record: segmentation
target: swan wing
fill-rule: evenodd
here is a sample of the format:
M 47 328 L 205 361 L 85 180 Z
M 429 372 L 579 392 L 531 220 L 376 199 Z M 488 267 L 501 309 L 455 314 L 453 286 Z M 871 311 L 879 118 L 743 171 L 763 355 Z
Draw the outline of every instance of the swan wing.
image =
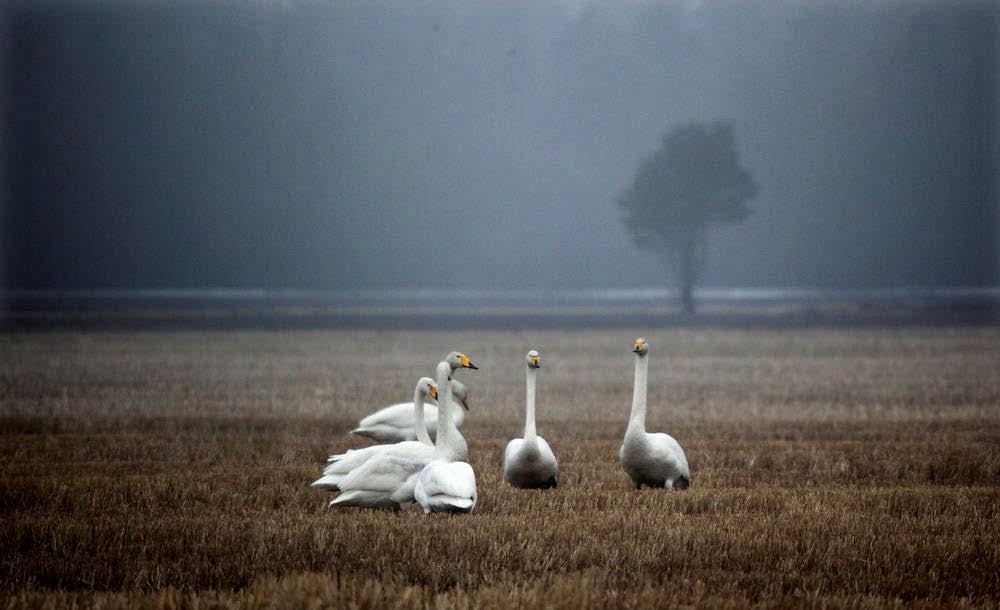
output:
M 423 488 L 425 494 L 429 496 L 445 496 L 461 498 L 476 498 L 476 483 L 474 471 L 467 462 L 448 462 L 436 461 L 428 464 L 420 473 L 419 482 Z
M 361 490 L 386 492 L 390 494 L 402 485 L 409 477 L 420 472 L 430 460 L 428 455 L 425 460 L 415 456 L 397 456 L 384 454 L 372 458 L 360 467 L 354 470 L 341 481 L 340 486 L 342 491 Z
M 377 441 L 386 442 L 412 440 L 416 439 L 415 420 L 413 402 L 408 402 L 390 406 L 362 419 L 357 428 L 350 432 L 355 435 L 367 437 Z M 438 407 L 430 404 L 425 404 L 425 423 L 432 438 L 436 432 L 438 412 Z
M 651 454 L 655 460 L 669 464 L 678 471 L 677 473 L 689 478 L 689 468 L 685 453 L 678 442 L 672 436 L 662 433 L 654 433 L 648 435 Z
M 405 402 L 385 407 L 363 418 L 359 423 L 359 427 L 363 428 L 379 425 L 389 425 L 395 427 L 405 427 L 408 425 L 412 427 L 414 419 L 413 414 L 414 407 L 413 402 Z
M 525 440 L 521 438 L 515 438 L 510 441 L 506 447 L 504 453 L 504 459 L 505 471 L 507 466 L 507 465 L 514 464 L 517 459 L 517 456 Z
M 385 453 L 401 456 L 405 456 L 414 452 L 418 455 L 423 455 L 428 446 L 418 441 L 404 441 L 400 443 L 376 445 L 362 449 L 348 451 L 337 461 L 327 466 L 323 475 L 338 474 L 346 474 L 360 466 L 373 457 Z
M 402 508 L 413 502 L 417 476 L 429 460 L 410 456 L 396 456 L 388 454 L 383 454 L 374 457 L 360 467 L 344 477 L 340 484 L 342 492 L 330 505 L 355 506 L 374 508 Z
M 557 461 L 553 451 L 545 439 L 539 436 L 537 438 L 539 450 L 540 462 L 550 469 L 557 470 Z

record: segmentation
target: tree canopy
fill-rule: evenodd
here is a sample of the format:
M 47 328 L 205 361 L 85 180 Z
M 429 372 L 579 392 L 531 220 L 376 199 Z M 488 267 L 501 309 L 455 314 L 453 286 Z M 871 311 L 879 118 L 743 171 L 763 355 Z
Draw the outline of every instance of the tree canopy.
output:
M 640 248 L 656 250 L 663 256 L 665 264 L 674 271 L 679 285 L 682 304 L 687 312 L 693 311 L 691 291 L 703 268 L 708 226 L 717 224 L 741 222 L 751 213 L 746 203 L 757 195 L 759 188 L 748 171 L 740 167 L 731 124 L 724 122 L 717 122 L 709 125 L 697 124 L 682 125 L 671 130 L 662 138 L 660 148 L 642 161 L 632 183 L 616 200 L 624 212 L 624 222 Z
M 745 203 L 757 195 L 758 187 L 749 173 L 741 167 L 734 146 L 733 130 L 729 123 L 719 122 L 710 125 L 694 124 L 680 126 L 670 131 L 662 138 L 660 148 L 642 162 L 631 186 L 619 197 L 618 202 L 625 212 L 624 221 L 640 247 L 656 248 L 661 246 L 655 241 L 676 239 L 682 233 L 712 224 L 740 222 L 751 213 Z

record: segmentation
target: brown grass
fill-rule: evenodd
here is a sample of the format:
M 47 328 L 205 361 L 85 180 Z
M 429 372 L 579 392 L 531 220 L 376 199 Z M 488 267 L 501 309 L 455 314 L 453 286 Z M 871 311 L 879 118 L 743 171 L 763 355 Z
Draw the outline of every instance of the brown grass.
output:
M 450 333 L 358 332 L 7 335 L 0 340 L 0 603 L 7 607 L 556 607 L 797 606 L 866 608 L 996 606 L 1000 601 L 1000 328 L 879 331 L 662 331 L 652 334 L 650 429 L 669 431 L 684 445 L 693 469 L 692 489 L 632 491 L 616 460 L 631 395 L 631 340 L 641 332 Z M 460 516 L 323 509 L 328 495 L 309 488 L 328 452 L 364 444 L 343 433 L 369 407 L 403 400 L 446 350 L 464 349 L 484 370 L 461 374 L 473 390 L 473 411 L 464 428 L 481 495 L 475 514 Z M 520 430 L 523 401 L 523 354 L 531 346 L 542 351 L 538 426 L 561 460 L 561 485 L 547 492 L 514 490 L 501 482 L 502 447 Z

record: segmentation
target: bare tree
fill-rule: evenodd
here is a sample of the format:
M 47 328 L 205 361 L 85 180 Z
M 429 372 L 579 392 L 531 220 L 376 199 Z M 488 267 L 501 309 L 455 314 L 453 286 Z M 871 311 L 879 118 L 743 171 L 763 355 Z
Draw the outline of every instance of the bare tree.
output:
M 759 188 L 749 173 L 741 167 L 735 150 L 732 126 L 724 121 L 709 125 L 692 124 L 675 127 L 662 138 L 660 148 L 642 161 L 631 185 L 618 197 L 617 202 L 624 212 L 623 219 L 639 248 L 652 250 L 658 253 L 677 284 L 681 306 L 686 313 L 694 313 L 693 287 L 700 279 L 705 266 L 708 228 L 716 224 L 741 222 L 751 213 L 745 203 L 757 195 Z

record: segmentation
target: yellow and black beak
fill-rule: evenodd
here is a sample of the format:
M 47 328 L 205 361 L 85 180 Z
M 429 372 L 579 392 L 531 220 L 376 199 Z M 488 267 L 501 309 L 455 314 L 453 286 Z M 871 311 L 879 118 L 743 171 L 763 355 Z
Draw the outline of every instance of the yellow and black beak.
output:
M 430 386 L 428 393 L 433 399 L 437 400 L 438 398 L 438 392 L 436 387 L 434 386 Z
M 468 357 L 463 354 L 460 357 L 460 363 L 463 368 L 467 368 L 475 370 L 478 370 L 479 367 L 474 364 L 470 361 Z
M 531 356 L 530 359 L 529 363 L 531 367 L 536 369 L 540 368 L 540 360 L 538 356 Z
M 637 340 L 635 344 L 634 348 L 632 351 L 635 353 L 641 353 L 643 350 L 645 346 L 645 342 L 641 340 Z

